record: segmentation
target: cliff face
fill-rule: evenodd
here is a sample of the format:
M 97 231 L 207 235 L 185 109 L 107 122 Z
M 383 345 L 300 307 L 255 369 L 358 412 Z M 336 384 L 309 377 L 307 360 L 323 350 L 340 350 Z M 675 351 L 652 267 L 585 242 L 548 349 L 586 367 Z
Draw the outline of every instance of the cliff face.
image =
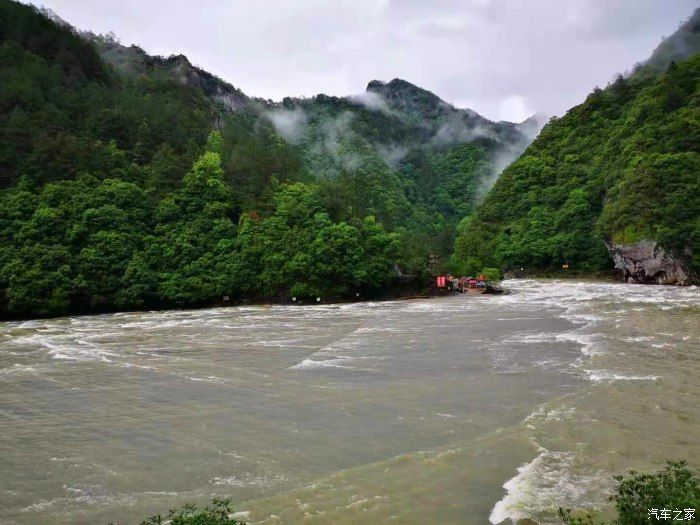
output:
M 696 281 L 685 261 L 664 250 L 653 240 L 643 240 L 635 243 L 625 244 L 605 243 L 617 268 L 623 272 L 623 280 L 628 283 L 649 284 L 689 285 Z

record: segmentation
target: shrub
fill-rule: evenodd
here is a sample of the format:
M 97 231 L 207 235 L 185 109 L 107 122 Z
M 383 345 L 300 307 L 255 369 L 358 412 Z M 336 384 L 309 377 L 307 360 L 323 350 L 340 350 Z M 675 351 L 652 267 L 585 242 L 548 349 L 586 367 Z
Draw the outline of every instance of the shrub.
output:
M 142 522 L 141 525 L 246 525 L 233 516 L 234 511 L 229 500 L 222 500 L 214 498 L 211 505 L 203 508 L 190 504 L 171 510 L 166 519 L 159 515 L 154 516 Z
M 700 480 L 688 467 L 686 461 L 669 461 L 665 468 L 652 474 L 647 474 L 630 471 L 629 476 L 614 476 L 618 483 L 610 501 L 614 502 L 618 517 L 610 522 L 597 522 L 590 513 L 573 515 L 570 509 L 559 509 L 559 514 L 566 525 L 633 525 L 657 524 L 667 519 L 654 517 L 650 511 L 655 508 L 659 517 L 662 509 L 671 510 L 671 521 L 675 518 L 673 510 L 694 509 L 696 514 L 700 509 Z M 684 523 L 699 523 L 696 515 L 691 521 L 683 520 Z
M 483 268 L 479 273 L 479 275 L 484 275 L 488 281 L 497 282 L 501 280 L 501 275 L 499 270 L 495 268 Z

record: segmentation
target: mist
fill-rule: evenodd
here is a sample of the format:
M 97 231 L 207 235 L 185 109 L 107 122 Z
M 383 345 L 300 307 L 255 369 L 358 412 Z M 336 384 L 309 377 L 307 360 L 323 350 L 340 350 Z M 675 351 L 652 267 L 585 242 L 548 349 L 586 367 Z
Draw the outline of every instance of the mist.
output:
M 298 144 L 302 139 L 306 133 L 308 126 L 308 119 L 304 111 L 300 108 L 289 109 L 283 108 L 277 108 L 263 113 L 263 116 L 269 120 L 273 125 L 276 131 L 288 142 L 292 144 Z
M 533 115 L 531 118 L 516 126 L 520 130 L 523 135 L 523 139 L 519 141 L 508 143 L 498 139 L 499 147 L 492 155 L 490 160 L 492 168 L 480 181 L 475 196 L 476 203 L 482 201 L 506 168 L 519 158 L 537 136 L 544 126 L 546 122 L 546 118 L 541 115 Z
M 390 115 L 395 114 L 388 105 L 385 99 L 379 93 L 368 91 L 365 92 L 347 97 L 351 101 L 361 105 L 371 111 L 375 111 Z
M 158 55 L 185 54 L 192 62 L 221 77 L 250 95 L 279 101 L 286 96 L 312 96 L 320 92 L 338 96 L 363 90 L 369 79 L 403 77 L 438 94 L 458 107 L 469 107 L 492 120 L 519 121 L 524 115 L 509 102 L 518 96 L 531 110 L 557 116 L 584 99 L 594 86 L 604 84 L 650 54 L 664 35 L 670 35 L 697 6 L 697 0 L 592 0 L 509 2 L 502 0 L 448 0 L 444 2 L 363 0 L 325 4 L 310 1 L 280 2 L 268 0 L 243 0 L 198 4 L 176 0 L 163 10 L 163 3 L 145 0 L 134 4 L 107 0 L 34 0 L 53 10 L 78 28 L 104 34 L 114 31 L 126 45 L 137 44 L 149 53 Z
M 374 146 L 382 160 L 391 168 L 396 168 L 399 164 L 406 156 L 411 149 L 407 146 L 396 144 L 385 145 L 383 144 L 378 144 Z

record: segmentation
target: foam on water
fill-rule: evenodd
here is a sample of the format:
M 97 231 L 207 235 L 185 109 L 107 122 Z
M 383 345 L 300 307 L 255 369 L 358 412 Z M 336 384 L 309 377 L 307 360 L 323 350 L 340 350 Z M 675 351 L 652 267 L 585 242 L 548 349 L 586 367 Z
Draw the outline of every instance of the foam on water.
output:
M 699 290 L 597 283 L 509 281 L 510 295 L 449 297 L 431 300 L 326 305 L 226 308 L 192 311 L 134 313 L 1 324 L 0 378 L 11 387 L 0 408 L 13 415 L 14 429 L 6 435 L 33 478 L 2 472 L 20 488 L 7 509 L 0 508 L 0 521 L 21 515 L 17 523 L 59 523 L 66 516 L 89 520 L 108 506 L 116 519 L 136 519 L 133 501 L 157 509 L 217 493 L 258 508 L 257 498 L 307 486 L 320 479 L 332 480 L 300 503 L 314 514 L 325 497 L 329 510 L 341 508 L 358 521 L 381 522 L 386 516 L 370 506 L 379 491 L 360 493 L 366 475 L 388 493 L 384 506 L 430 513 L 434 500 L 445 501 L 443 509 L 481 507 L 477 516 L 450 514 L 443 523 L 475 523 L 532 518 L 541 523 L 555 521 L 558 505 L 578 508 L 605 504 L 605 488 L 611 474 L 624 472 L 630 459 L 653 448 L 657 432 L 645 434 L 650 412 L 661 423 L 672 421 L 664 435 L 673 452 L 696 451 L 679 432 L 694 425 L 695 364 L 691 347 L 699 340 L 689 327 L 700 298 Z M 155 493 L 115 491 L 167 470 L 179 472 L 176 484 L 165 474 L 152 486 L 178 498 L 166 504 Z M 434 450 L 436 440 L 447 449 L 463 448 L 469 454 L 441 457 L 437 470 L 425 472 L 431 457 L 412 471 L 421 449 Z M 147 451 L 133 460 L 118 447 L 104 446 L 103 437 L 128 437 L 127 445 Z M 196 429 L 164 438 L 156 421 Z M 337 499 L 338 479 L 348 480 L 349 498 Z M 403 453 L 387 466 L 364 468 L 367 464 Z M 496 465 L 490 473 L 466 467 L 473 460 L 480 466 Z M 207 440 L 199 439 L 197 428 L 207 428 Z M 508 437 L 478 441 L 475 435 Z M 236 454 L 221 452 L 232 445 L 234 436 Z M 484 488 L 470 491 L 465 482 Z M 42 433 L 28 432 L 41 423 Z M 76 418 L 63 418 L 69 408 Z
M 517 474 L 503 485 L 506 490 L 506 495 L 494 505 L 488 520 L 494 525 L 509 520 L 514 524 L 525 518 L 537 517 L 541 520 L 555 517 L 557 507 L 570 507 L 584 503 L 600 486 L 601 472 L 587 473 L 581 471 L 577 455 L 572 452 L 549 451 L 544 449 L 530 462 L 523 465 L 517 469 Z
M 225 476 L 219 476 L 211 478 L 208 482 L 212 485 L 235 487 L 243 488 L 244 487 L 269 487 L 288 481 L 287 477 L 282 475 L 274 476 L 259 474 L 253 474 L 249 473 L 242 476 L 237 475 Z
M 303 339 L 279 339 L 277 340 L 257 340 L 250 342 L 244 344 L 244 346 L 259 346 L 266 347 L 289 348 L 315 348 L 315 345 L 302 344 L 307 340 Z
M 588 378 L 589 379 L 594 382 L 615 381 L 656 381 L 660 376 L 652 375 L 625 375 L 606 370 L 585 370 Z
M 575 407 L 563 402 L 557 407 L 548 407 L 546 403 L 542 405 L 524 420 L 525 425 L 529 428 L 534 428 L 538 422 L 558 421 L 562 421 L 566 419 L 570 419 L 575 413 Z M 542 448 L 538 445 L 535 445 L 540 449 Z
M 571 331 L 556 335 L 556 339 L 559 341 L 565 341 L 574 343 L 580 345 L 582 354 L 586 356 L 591 356 L 602 353 L 603 351 L 599 343 L 599 338 L 594 334 L 583 333 L 577 330 Z
M 377 360 L 385 359 L 381 356 L 364 354 L 368 348 L 366 343 L 378 329 L 375 324 L 358 326 L 351 332 L 339 339 L 326 345 L 309 355 L 300 362 L 289 367 L 289 369 L 296 370 L 348 369 L 360 371 L 372 371 L 368 368 L 358 368 L 352 364 L 358 361 Z
M 0 376 L 7 376 L 26 375 L 28 374 L 33 375 L 39 372 L 37 368 L 28 365 L 24 365 L 19 363 L 16 363 L 8 367 L 0 369 Z
M 646 341 L 653 340 L 653 337 L 649 336 L 636 336 L 632 337 L 624 337 L 622 340 L 626 342 L 633 342 L 631 343 L 638 342 L 642 342 Z
M 347 362 L 347 358 L 338 358 L 336 359 L 317 360 L 309 359 L 305 359 L 301 362 L 291 366 L 290 369 L 299 370 L 309 370 L 327 368 L 350 368 L 339 363 Z
M 73 332 L 67 334 L 45 334 L 37 333 L 27 336 L 14 338 L 10 343 L 15 346 L 28 347 L 34 349 L 40 349 L 47 350 L 51 358 L 76 361 L 95 360 L 106 362 L 112 362 L 116 355 L 98 344 L 90 341 Z
M 132 495 L 118 494 L 112 494 L 100 485 L 77 484 L 79 485 L 64 485 L 63 490 L 66 495 L 65 497 L 43 500 L 22 509 L 19 512 L 27 513 L 45 510 L 58 504 L 67 505 L 73 505 L 77 504 L 91 506 L 100 506 L 110 504 L 117 502 L 126 505 L 132 505 L 137 501 Z
M 684 342 L 688 336 L 676 338 L 671 332 L 645 334 L 646 325 L 628 325 L 627 316 L 637 312 L 649 312 L 654 315 L 651 309 L 682 310 L 700 307 L 700 294 L 692 288 L 630 286 L 621 284 L 512 281 L 513 294 L 497 299 L 503 303 L 534 310 L 551 309 L 559 312 L 560 317 L 577 325 L 574 329 L 558 333 L 554 332 L 523 333 L 511 335 L 504 342 L 513 344 L 548 345 L 558 342 L 569 342 L 580 346 L 582 356 L 569 365 L 588 380 L 591 389 L 599 389 L 616 382 L 629 383 L 631 389 L 635 383 L 657 381 L 661 375 L 646 373 L 637 352 L 626 357 L 623 344 L 647 348 L 672 348 L 668 337 Z M 609 487 L 612 473 L 603 473 L 584 467 L 591 462 L 583 458 L 579 449 L 551 451 L 537 443 L 540 438 L 554 439 L 561 433 L 573 432 L 574 439 L 585 439 L 574 429 L 579 418 L 574 418 L 577 409 L 563 402 L 560 407 L 542 406 L 524 420 L 524 426 L 532 431 L 531 442 L 539 452 L 534 459 L 518 468 L 515 476 L 505 482 L 506 495 L 493 506 L 489 519 L 494 524 L 509 520 L 514 524 L 524 518 L 535 519 L 538 523 L 559 522 L 555 512 L 559 506 L 575 508 L 593 507 L 605 503 L 601 493 Z M 559 358 L 544 358 L 534 362 L 547 369 L 558 370 Z M 630 328 L 640 330 L 642 334 L 617 333 Z M 541 346 L 543 354 L 548 346 Z
M 683 308 L 700 306 L 700 295 L 695 287 L 680 288 L 669 286 L 654 286 L 589 282 L 577 282 L 553 280 L 544 282 L 532 280 L 514 280 L 503 282 L 504 286 L 512 290 L 511 294 L 499 297 L 499 301 L 506 303 L 526 303 L 563 308 L 570 314 L 580 315 L 579 309 L 587 303 L 594 301 L 608 301 L 623 305 L 630 304 L 664 305 Z

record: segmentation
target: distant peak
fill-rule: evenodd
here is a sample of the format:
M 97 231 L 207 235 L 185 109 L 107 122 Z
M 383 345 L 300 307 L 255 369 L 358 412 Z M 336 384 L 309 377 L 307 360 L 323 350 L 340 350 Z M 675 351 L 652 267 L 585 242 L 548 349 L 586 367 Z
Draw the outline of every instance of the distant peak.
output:
M 433 110 L 438 107 L 446 106 L 447 104 L 435 94 L 417 86 L 403 79 L 395 78 L 388 83 L 377 80 L 372 80 L 367 87 L 367 92 L 375 93 L 383 97 L 388 102 L 390 106 L 407 110 L 419 110 L 424 113 L 426 109 Z
M 428 93 L 434 96 L 437 96 L 405 80 L 399 78 L 395 78 L 388 82 L 377 80 L 370 81 L 367 86 L 367 91 L 398 91 L 413 90 Z
M 172 55 L 166 59 L 166 63 L 181 65 L 189 67 L 192 67 L 192 65 L 187 57 L 183 54 L 179 54 L 175 55 Z
M 518 126 L 535 125 L 540 125 L 548 120 L 547 114 L 537 112 L 531 115 L 531 116 L 519 123 L 517 123 Z
M 521 122 L 514 125 L 516 128 L 527 136 L 533 138 L 539 133 L 546 123 L 548 119 L 546 115 L 542 113 L 535 113 L 528 118 Z

